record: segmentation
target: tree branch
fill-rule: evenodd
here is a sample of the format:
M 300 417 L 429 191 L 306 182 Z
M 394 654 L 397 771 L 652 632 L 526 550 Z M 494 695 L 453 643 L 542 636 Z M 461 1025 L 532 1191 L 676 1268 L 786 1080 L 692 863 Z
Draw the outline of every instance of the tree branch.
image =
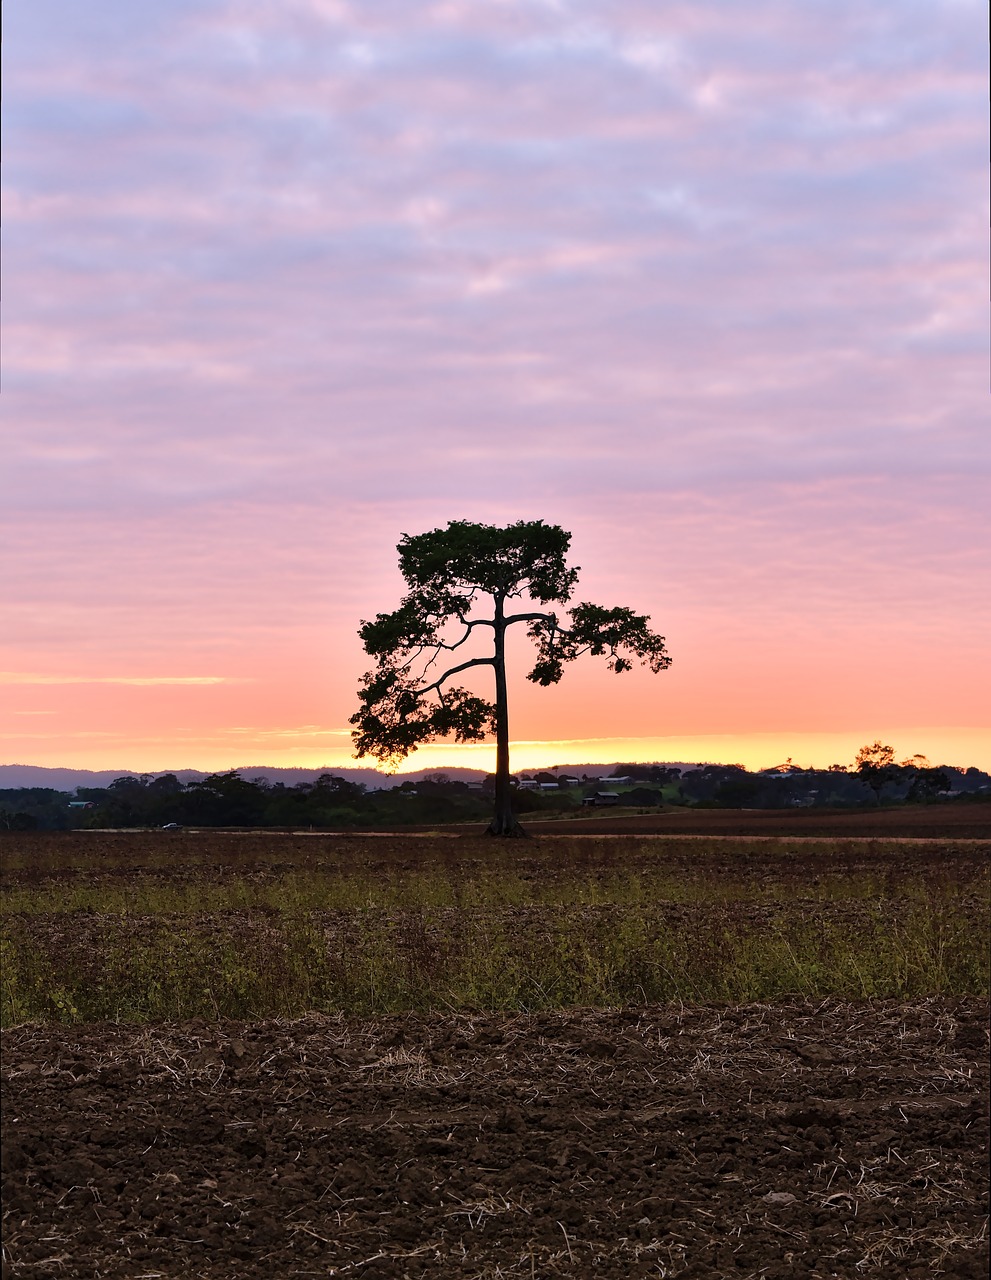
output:
M 433 691 L 439 691 L 444 682 L 452 676 L 468 669 L 484 665 L 494 666 L 494 658 L 475 658 L 465 662 L 446 671 L 434 682 L 416 690 L 417 697 L 422 697 L 426 694 Z
M 665 650 L 663 638 L 650 632 L 647 626 L 649 617 L 636 615 L 628 608 L 609 609 L 583 602 L 568 611 L 570 626 L 561 626 L 556 615 L 539 615 L 530 623 L 529 636 L 538 644 L 538 659 L 527 679 L 545 686 L 559 681 L 564 665 L 587 653 L 606 657 L 609 668 L 618 673 L 632 669 L 631 657 L 637 657 L 655 673 L 669 666 L 670 659 Z
M 522 613 L 509 616 L 504 620 L 506 627 L 518 622 L 531 621 L 543 621 L 556 626 L 557 616 L 552 614 L 534 612 L 532 613 Z
M 452 651 L 458 648 L 468 640 L 472 631 L 476 626 L 483 625 L 494 627 L 495 624 L 494 619 L 476 619 L 468 621 L 462 618 L 461 621 L 466 628 L 465 633 L 460 640 L 450 644 L 442 641 L 435 641 L 437 650 L 443 650 Z

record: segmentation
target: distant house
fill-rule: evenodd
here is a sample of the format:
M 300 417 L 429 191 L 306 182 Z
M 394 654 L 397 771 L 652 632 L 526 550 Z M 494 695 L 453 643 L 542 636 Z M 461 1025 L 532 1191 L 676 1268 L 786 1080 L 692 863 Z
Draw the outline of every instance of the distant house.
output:
M 620 801 L 619 795 L 615 792 L 603 791 L 598 791 L 592 795 L 585 797 L 582 802 L 583 806 L 590 807 L 608 807 L 618 805 Z
M 73 800 L 68 802 L 68 807 L 72 809 L 92 809 L 94 806 L 94 802 L 85 800 Z
M 529 779 L 524 779 L 517 782 L 518 789 L 522 791 L 536 791 L 541 789 L 541 784 L 535 780 Z
M 560 786 L 569 787 L 575 787 L 581 785 L 581 781 L 579 778 L 569 775 L 561 775 L 558 780 Z
M 631 785 L 631 778 L 628 776 L 615 776 L 611 777 L 604 777 L 599 780 L 602 786 L 610 786 Z
M 557 782 L 549 783 L 544 783 L 538 784 L 540 790 L 544 792 L 556 792 L 560 790 L 559 786 Z

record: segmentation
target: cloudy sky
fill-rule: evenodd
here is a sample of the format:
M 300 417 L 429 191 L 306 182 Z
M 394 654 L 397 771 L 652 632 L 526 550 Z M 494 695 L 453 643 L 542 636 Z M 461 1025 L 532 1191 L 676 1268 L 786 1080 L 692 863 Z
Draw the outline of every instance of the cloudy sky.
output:
M 9 762 L 136 769 L 347 763 L 356 685 L 367 664 L 355 633 L 360 620 L 398 604 L 397 538 L 458 520 L 546 519 L 572 530 L 583 598 L 649 612 L 675 659 L 668 673 L 615 676 L 587 661 L 551 691 L 514 686 L 516 764 L 634 758 L 843 763 L 875 736 L 947 763 L 991 765 L 987 232 L 987 15 L 984 0 L 471 0 L 416 4 L 373 0 L 11 0 L 5 10 L 5 238 L 0 757 Z M 489 763 L 489 750 L 422 750 L 411 763 Z

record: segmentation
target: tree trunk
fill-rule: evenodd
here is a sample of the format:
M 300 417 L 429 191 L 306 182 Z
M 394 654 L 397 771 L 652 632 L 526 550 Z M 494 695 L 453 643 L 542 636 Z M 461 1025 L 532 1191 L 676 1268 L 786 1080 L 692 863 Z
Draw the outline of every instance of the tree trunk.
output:
M 504 599 L 496 595 L 494 619 L 494 664 L 496 695 L 496 743 L 497 747 L 495 781 L 495 814 L 486 834 L 494 836 L 520 837 L 526 834 L 513 813 L 509 765 L 508 701 L 505 662 L 505 640 Z

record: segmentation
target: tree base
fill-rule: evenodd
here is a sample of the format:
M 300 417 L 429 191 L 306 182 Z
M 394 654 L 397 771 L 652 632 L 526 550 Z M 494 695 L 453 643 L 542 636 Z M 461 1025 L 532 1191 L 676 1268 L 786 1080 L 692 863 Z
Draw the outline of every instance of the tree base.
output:
M 486 831 L 486 835 L 494 837 L 513 838 L 529 838 L 528 834 L 512 814 L 503 816 L 495 816 Z

